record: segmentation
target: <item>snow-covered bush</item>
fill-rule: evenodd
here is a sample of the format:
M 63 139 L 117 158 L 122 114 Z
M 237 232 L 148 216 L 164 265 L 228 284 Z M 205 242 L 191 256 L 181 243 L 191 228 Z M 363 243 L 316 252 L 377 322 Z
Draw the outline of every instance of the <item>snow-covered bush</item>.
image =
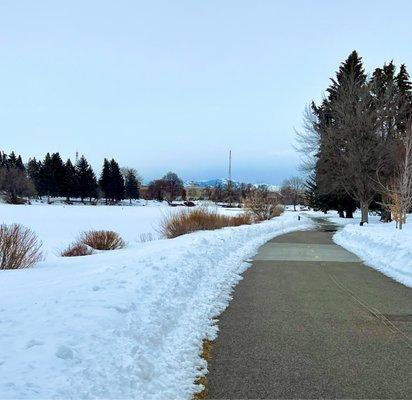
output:
M 67 247 L 66 249 L 61 252 L 61 256 L 66 257 L 84 256 L 93 254 L 93 250 L 88 246 L 83 243 L 79 242 L 75 242 Z
M 103 230 L 97 230 L 93 231 L 84 232 L 79 238 L 79 242 L 84 244 L 94 249 L 99 250 L 113 250 L 122 248 L 126 247 L 126 242 L 121 238 L 119 234 L 113 231 Z
M 42 243 L 39 240 L 34 232 L 27 228 L 19 224 L 14 224 L 10 225 L 2 224 L 0 227 L 0 269 L 17 269 L 30 267 L 43 259 L 43 254 L 41 250 Z

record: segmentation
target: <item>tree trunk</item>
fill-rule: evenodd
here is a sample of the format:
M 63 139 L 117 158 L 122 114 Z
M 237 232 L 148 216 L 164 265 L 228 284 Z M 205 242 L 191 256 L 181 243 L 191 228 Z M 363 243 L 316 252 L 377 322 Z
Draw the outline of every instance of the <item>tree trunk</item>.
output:
M 353 211 L 351 210 L 346 210 L 346 218 L 353 218 Z
M 360 224 L 361 226 L 365 223 L 369 223 L 368 222 L 369 213 L 368 215 L 369 209 L 369 204 L 365 202 L 361 202 L 360 204 L 361 212 L 361 222 Z
M 345 216 L 344 215 L 344 211 L 340 209 L 339 211 L 338 209 L 338 213 L 340 218 L 344 218 Z

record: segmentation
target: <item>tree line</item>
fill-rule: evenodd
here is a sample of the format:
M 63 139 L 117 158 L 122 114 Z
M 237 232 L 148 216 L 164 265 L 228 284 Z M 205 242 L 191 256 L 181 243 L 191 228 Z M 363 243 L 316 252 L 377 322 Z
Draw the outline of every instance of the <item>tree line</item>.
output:
M 340 66 L 325 93 L 324 99 L 318 104 L 312 102 L 305 114 L 302 132 L 298 132 L 298 150 L 309 157 L 304 160 L 303 169 L 308 173 L 307 194 L 311 207 L 325 211 L 336 208 L 341 216 L 351 217 L 358 206 L 361 211 L 361 224 L 368 222 L 368 215 L 371 210 L 379 211 L 389 219 L 390 212 L 398 220 L 402 214 L 404 220 L 408 210 L 412 205 L 412 86 L 406 66 L 402 64 L 398 70 L 392 61 L 377 68 L 368 76 L 365 71 L 361 58 L 355 50 Z M 394 212 L 398 207 L 402 210 Z
M 30 158 L 26 166 L 23 162 L 21 156 L 12 152 L 8 155 L 0 151 L 0 191 L 6 194 L 7 201 L 11 203 L 19 203 L 21 197 L 47 196 L 49 202 L 52 197 L 64 197 L 69 204 L 73 198 L 79 198 L 82 202 L 86 199 L 94 199 L 105 198 L 107 203 L 117 202 L 124 199 L 138 199 L 141 182 L 141 178 L 135 170 L 130 168 L 120 169 L 119 164 L 113 159 L 104 159 L 103 167 L 98 180 L 86 157 L 82 155 L 74 165 L 70 158 L 64 163 L 59 153 L 47 153 L 42 161 Z

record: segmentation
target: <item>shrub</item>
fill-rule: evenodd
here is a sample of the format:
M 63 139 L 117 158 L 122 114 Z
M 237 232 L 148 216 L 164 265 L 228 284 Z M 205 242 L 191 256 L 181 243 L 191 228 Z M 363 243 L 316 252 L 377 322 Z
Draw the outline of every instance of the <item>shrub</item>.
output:
M 83 243 L 79 242 L 75 242 L 67 247 L 66 249 L 61 252 L 61 256 L 66 257 L 84 256 L 93 254 L 93 250 L 89 247 Z
M 112 250 L 124 248 L 126 245 L 126 243 L 116 232 L 112 231 L 99 230 L 95 231 L 84 232 L 79 238 L 78 242 L 86 245 L 94 249 L 99 250 Z
M 250 192 L 248 196 L 245 198 L 244 203 L 245 208 L 254 216 L 256 220 L 261 221 L 268 220 L 275 217 L 279 216 L 284 212 L 284 207 L 280 204 L 278 200 L 270 197 L 268 191 L 264 189 L 257 188 Z
M 26 202 L 20 197 L 25 196 L 31 196 L 36 194 L 33 182 L 28 178 L 25 172 L 16 167 L 12 167 L 10 168 L 0 168 L 0 191 L 4 192 L 6 196 L 6 202 L 10 204 L 23 204 Z
M 147 232 L 149 233 L 140 233 L 139 235 L 139 239 L 138 237 L 137 242 L 142 243 L 150 242 L 155 240 L 155 238 L 151 232 Z
M 42 244 L 38 239 L 35 233 L 29 229 L 18 224 L 9 225 L 3 224 L 0 227 L 0 269 L 17 269 L 30 267 L 43 259 L 43 253 L 40 251 Z
M 215 211 L 205 208 L 196 208 L 198 209 L 187 210 L 165 217 L 161 224 L 161 232 L 164 237 L 168 238 L 172 238 L 189 233 L 201 230 L 213 230 L 225 227 L 243 225 L 252 223 L 252 217 L 248 214 L 243 214 L 235 216 L 230 216 L 222 215 Z

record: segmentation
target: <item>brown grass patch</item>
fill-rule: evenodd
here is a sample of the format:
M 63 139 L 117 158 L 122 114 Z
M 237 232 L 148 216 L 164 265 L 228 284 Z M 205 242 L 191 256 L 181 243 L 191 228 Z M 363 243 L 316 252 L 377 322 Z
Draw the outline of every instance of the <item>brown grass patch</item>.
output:
M 66 257 L 86 256 L 89 255 L 93 254 L 93 250 L 89 247 L 83 243 L 77 242 L 75 242 L 67 247 L 66 249 L 61 252 L 61 256 Z
M 43 259 L 43 254 L 40 250 L 43 243 L 39 240 L 34 232 L 27 228 L 19 224 L 14 224 L 10 225 L 2 224 L 0 227 L 0 269 L 17 269 L 30 267 Z
M 195 383 L 199 385 L 203 385 L 203 390 L 199 392 L 194 394 L 192 398 L 194 400 L 205 400 L 208 394 L 207 387 L 207 378 L 206 376 L 202 376 L 198 378 L 197 378 Z M 201 356 L 203 358 L 208 362 L 211 360 L 211 355 L 213 342 L 207 339 L 203 339 L 203 344 Z
M 80 237 L 78 242 L 82 243 L 94 249 L 99 250 L 114 250 L 123 248 L 126 246 L 126 242 L 120 237 L 120 235 L 113 231 L 98 230 L 96 231 L 92 231 L 84 232 Z
M 195 209 L 187 210 L 167 216 L 161 223 L 161 232 L 164 237 L 169 238 L 174 238 L 189 233 L 201 230 L 213 230 L 233 226 L 238 226 L 252 223 L 252 217 L 248 214 L 243 214 L 232 216 L 222 215 L 215 211 L 205 208 L 197 208 Z

